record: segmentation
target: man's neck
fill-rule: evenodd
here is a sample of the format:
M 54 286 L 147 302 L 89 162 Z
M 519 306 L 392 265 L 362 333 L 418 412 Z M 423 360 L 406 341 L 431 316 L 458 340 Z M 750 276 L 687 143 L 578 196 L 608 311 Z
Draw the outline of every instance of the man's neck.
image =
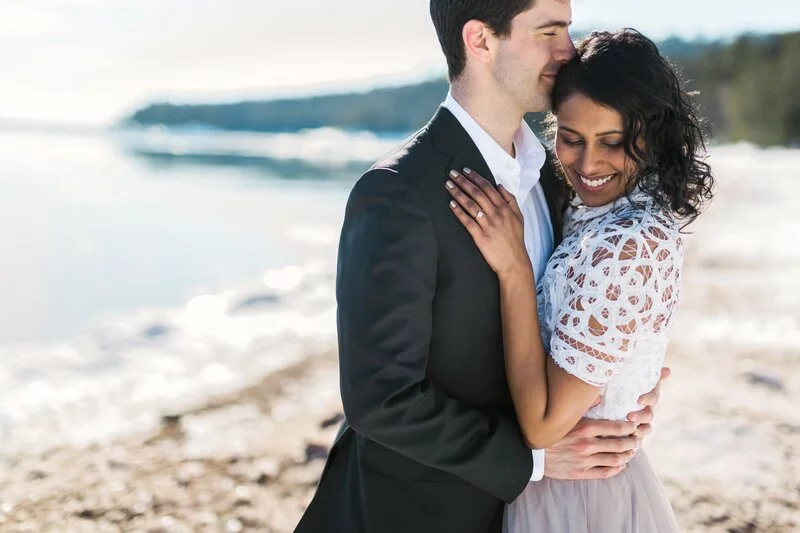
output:
M 465 82 L 453 82 L 450 89 L 451 94 L 461 107 L 509 154 L 514 158 L 515 152 L 513 141 L 516 134 L 519 129 L 524 114 L 519 111 L 511 104 L 495 94 L 490 94 L 486 91 L 482 91 L 470 89 Z

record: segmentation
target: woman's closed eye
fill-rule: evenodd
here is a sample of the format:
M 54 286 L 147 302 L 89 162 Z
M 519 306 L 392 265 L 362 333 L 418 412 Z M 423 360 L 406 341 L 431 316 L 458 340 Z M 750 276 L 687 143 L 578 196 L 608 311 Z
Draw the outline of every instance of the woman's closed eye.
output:
M 613 143 L 609 143 L 603 142 L 600 147 L 610 150 L 616 150 L 621 148 L 623 144 L 622 142 Z M 567 139 L 565 138 L 561 140 L 565 144 L 571 146 L 576 146 L 581 145 L 585 142 L 581 139 Z

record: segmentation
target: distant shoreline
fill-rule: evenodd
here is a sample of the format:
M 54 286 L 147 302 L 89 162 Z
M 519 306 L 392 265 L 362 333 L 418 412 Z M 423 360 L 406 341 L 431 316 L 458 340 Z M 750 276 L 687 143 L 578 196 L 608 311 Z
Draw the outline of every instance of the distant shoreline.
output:
M 800 111 L 795 95 L 800 89 L 800 78 L 785 75 L 786 70 L 800 63 L 800 32 L 769 35 L 747 34 L 730 41 L 688 41 L 669 39 L 659 43 L 662 54 L 678 67 L 689 91 L 695 92 L 703 114 L 717 139 L 724 143 L 746 141 L 762 146 L 800 145 L 800 125 L 794 118 Z M 447 94 L 448 83 L 444 76 L 419 82 L 376 88 L 369 90 L 266 99 L 252 99 L 230 102 L 200 104 L 196 103 L 155 102 L 136 110 L 123 120 L 121 124 L 162 125 L 166 127 L 204 125 L 224 130 L 248 132 L 294 132 L 325 127 L 331 127 L 347 131 L 371 131 L 377 133 L 418 130 L 428 121 Z M 541 114 L 529 114 L 526 118 L 536 132 L 542 133 Z

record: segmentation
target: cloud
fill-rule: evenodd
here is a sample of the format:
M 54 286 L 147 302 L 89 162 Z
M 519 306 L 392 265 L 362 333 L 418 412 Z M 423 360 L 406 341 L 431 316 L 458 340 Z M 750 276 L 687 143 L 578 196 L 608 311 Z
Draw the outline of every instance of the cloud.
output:
M 169 0 L 160 1 L 158 0 L 114 0 L 112 3 L 107 0 L 39 0 L 39 4 L 52 8 L 66 7 L 71 8 L 113 9 L 117 9 L 121 8 L 125 9 L 136 8 L 150 8 L 167 3 Z
M 29 4 L 20 4 L 14 5 L 0 4 L 0 36 L 44 36 L 63 30 L 66 25 L 64 18 L 59 13 Z

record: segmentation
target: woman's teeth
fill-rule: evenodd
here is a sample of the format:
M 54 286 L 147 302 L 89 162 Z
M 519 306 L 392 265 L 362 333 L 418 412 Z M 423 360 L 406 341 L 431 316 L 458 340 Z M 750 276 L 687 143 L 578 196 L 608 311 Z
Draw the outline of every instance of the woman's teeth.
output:
M 614 173 L 603 178 L 595 180 L 591 180 L 587 178 L 582 175 L 578 174 L 582 183 L 586 186 L 595 188 L 604 185 L 614 177 Z

